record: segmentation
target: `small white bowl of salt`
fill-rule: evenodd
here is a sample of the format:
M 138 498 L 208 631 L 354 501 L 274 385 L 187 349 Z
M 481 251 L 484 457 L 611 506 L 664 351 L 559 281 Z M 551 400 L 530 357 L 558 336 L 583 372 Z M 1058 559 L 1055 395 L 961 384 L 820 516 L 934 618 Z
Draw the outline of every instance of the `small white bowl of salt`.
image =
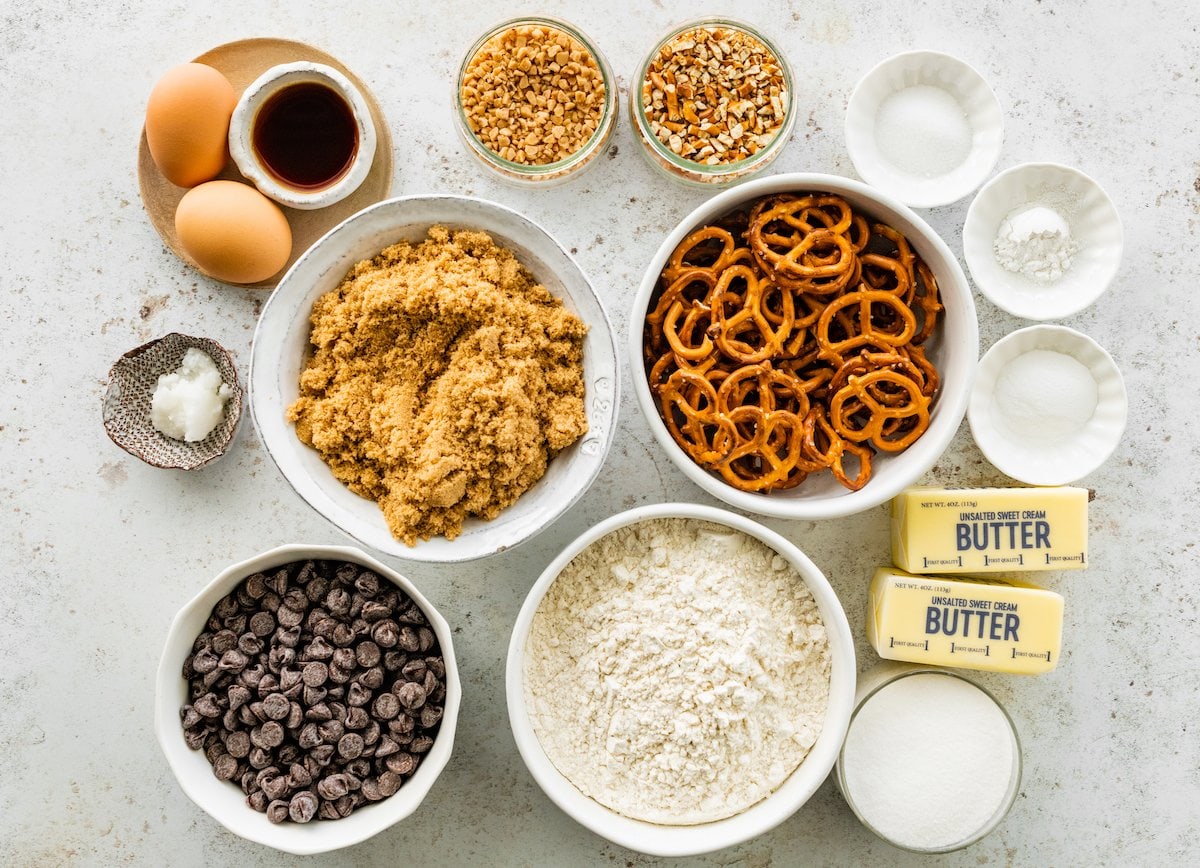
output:
M 1075 168 L 1053 163 L 1026 163 L 1000 173 L 983 187 L 970 206 L 963 229 L 963 252 L 973 279 L 980 292 L 1000 308 L 1012 315 L 1036 321 L 1054 320 L 1073 315 L 1093 303 L 1111 284 L 1120 266 L 1123 249 L 1123 226 L 1112 200 L 1095 180 Z
M 973 67 L 947 54 L 933 51 L 912 51 L 893 56 L 877 65 L 859 81 L 846 107 L 845 132 L 847 147 L 853 165 L 864 181 L 887 192 L 911 207 L 928 208 L 948 204 L 964 197 L 979 186 L 996 165 L 1003 139 L 1003 118 L 998 99 L 981 75 Z
M 1065 326 L 1035 325 L 1014 332 L 996 342 L 980 360 L 967 413 L 973 437 L 986 458 L 998 469 L 1016 480 L 1033 485 L 1060 485 L 1073 482 L 1096 470 L 1111 456 L 1121 439 L 1127 420 L 1127 397 L 1121 373 L 1110 355 L 1091 338 Z

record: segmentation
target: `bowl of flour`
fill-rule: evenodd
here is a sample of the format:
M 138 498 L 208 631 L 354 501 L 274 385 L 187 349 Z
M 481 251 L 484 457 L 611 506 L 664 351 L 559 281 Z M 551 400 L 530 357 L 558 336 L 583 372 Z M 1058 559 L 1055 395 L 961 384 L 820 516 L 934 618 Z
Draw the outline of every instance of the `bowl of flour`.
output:
M 856 679 L 855 651 L 844 611 L 824 575 L 794 544 L 756 522 L 721 509 L 693 504 L 660 504 L 626 511 L 601 522 L 567 547 L 541 575 L 522 607 L 510 642 L 506 678 L 509 718 L 518 748 L 530 772 L 551 800 L 582 825 L 622 846 L 659 857 L 693 855 L 731 846 L 769 830 L 799 809 L 824 781 L 837 758 L 848 725 Z

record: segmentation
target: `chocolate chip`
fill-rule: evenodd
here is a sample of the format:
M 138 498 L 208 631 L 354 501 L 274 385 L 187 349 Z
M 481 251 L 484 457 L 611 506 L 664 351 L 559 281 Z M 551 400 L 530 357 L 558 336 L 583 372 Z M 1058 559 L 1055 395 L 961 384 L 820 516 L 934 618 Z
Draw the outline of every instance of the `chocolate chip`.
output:
M 219 669 L 223 671 L 237 673 L 241 671 L 248 665 L 249 657 L 235 647 L 224 652 L 218 664 Z
M 348 729 L 359 730 L 364 728 L 367 724 L 369 720 L 369 716 L 365 709 L 361 707 L 350 707 L 346 712 L 344 720 Z
M 356 733 L 346 733 L 338 742 L 337 749 L 338 753 L 343 759 L 350 760 L 355 759 L 361 755 L 364 745 L 362 737 Z
M 401 709 L 401 700 L 393 693 L 388 692 L 381 694 L 376 698 L 372 708 L 374 714 L 379 720 L 388 721 L 396 717 L 399 713 Z
M 311 774 L 305 766 L 299 763 L 292 763 L 289 769 L 288 778 L 289 784 L 295 788 L 302 788 L 310 786 L 313 779 Z
M 264 641 L 252 632 L 245 632 L 239 637 L 238 644 L 238 649 L 249 657 L 254 657 L 261 653 L 264 647 Z
M 373 777 L 368 777 L 362 781 L 361 793 L 370 801 L 378 801 L 385 798 L 377 779 Z
M 395 621 L 389 618 L 377 621 L 372 625 L 371 634 L 372 639 L 380 648 L 390 649 L 396 646 L 399 636 L 399 626 Z
M 293 701 L 290 704 L 290 709 L 287 717 L 284 722 L 285 729 L 293 732 L 297 730 L 303 722 L 303 709 L 299 702 Z
M 342 721 L 338 720 L 329 720 L 320 724 L 318 728 L 319 733 L 323 742 L 332 744 L 337 742 L 345 732 L 345 727 Z
M 275 618 L 271 613 L 264 611 L 259 611 L 250 617 L 249 624 L 250 631 L 256 636 L 261 638 L 268 636 L 275 630 L 276 624 Z
M 291 790 L 287 776 L 279 773 L 277 769 L 273 769 L 271 774 L 259 777 L 258 782 L 263 791 L 272 799 L 282 799 Z
M 285 606 L 281 606 L 277 613 L 277 618 L 280 625 L 287 628 L 298 627 L 304 619 L 304 612 L 289 608 Z
M 269 821 L 276 824 L 281 823 L 288 819 L 290 812 L 290 807 L 288 801 L 276 800 L 269 803 L 266 810 L 266 814 Z
M 265 698 L 262 702 L 263 712 L 267 719 L 274 720 L 280 720 L 286 717 L 289 713 L 290 705 L 286 697 L 279 693 L 272 693 Z
M 401 778 L 396 772 L 386 771 L 379 775 L 378 780 L 377 778 L 379 790 L 383 798 L 387 798 L 394 794 L 400 789 L 402 782 Z
M 432 747 L 434 740 L 431 736 L 421 735 L 415 737 L 409 749 L 412 753 L 419 754 L 426 752 Z
M 231 756 L 239 759 L 246 758 L 250 752 L 251 746 L 249 735 L 247 732 L 241 730 L 229 733 L 225 740 L 225 746 Z
M 327 681 L 328 677 L 328 667 L 323 663 L 319 661 L 314 661 L 306 664 L 302 672 L 302 679 L 304 684 L 311 687 L 319 687 Z
M 189 702 L 179 710 L 184 737 L 190 748 L 203 751 L 216 777 L 239 784 L 249 806 L 275 822 L 341 818 L 361 805 L 392 796 L 431 745 L 443 712 L 445 668 L 428 621 L 409 597 L 371 571 L 343 562 L 304 560 L 249 576 L 217 603 L 182 666 Z
M 202 716 L 206 718 L 216 718 L 221 716 L 223 712 L 219 704 L 215 695 L 211 693 L 207 693 L 198 699 L 193 706 L 194 710 Z
M 402 649 L 410 653 L 418 652 L 420 648 L 420 642 L 417 631 L 411 626 L 406 625 L 400 629 L 397 642 L 398 646 Z
M 213 671 L 217 666 L 219 662 L 219 658 L 208 648 L 204 648 L 191 658 L 191 666 L 196 673 L 203 674 Z
M 363 597 L 372 598 L 376 596 L 379 592 L 381 585 L 379 577 L 374 573 L 368 570 L 362 570 L 354 580 L 354 587 Z
M 364 671 L 359 675 L 358 680 L 363 686 L 374 691 L 383 687 L 385 680 L 385 675 L 382 667 L 376 666 Z
M 389 735 L 381 735 L 375 751 L 375 757 L 379 758 L 383 758 L 395 753 L 399 750 L 399 747 L 393 738 Z
M 253 600 L 260 600 L 267 592 L 265 577 L 262 573 L 256 573 L 247 578 L 244 585 L 246 594 Z
M 221 753 L 212 763 L 213 771 L 215 776 L 220 780 L 225 781 L 232 781 L 238 774 L 238 763 L 236 758 L 227 753 Z
M 426 697 L 426 692 L 422 686 L 414 682 L 407 682 L 402 684 L 394 691 L 401 705 L 405 708 L 411 711 L 418 709 L 424 704 Z
M 379 646 L 373 641 L 367 640 L 359 643 L 355 649 L 355 655 L 359 666 L 363 668 L 370 668 L 379 664 L 382 656 Z
M 418 759 L 411 754 L 404 751 L 399 753 L 395 753 L 387 757 L 386 766 L 388 770 L 399 775 L 404 775 L 411 774 L 416 768 L 418 764 Z
M 319 781 L 316 789 L 321 798 L 329 800 L 336 800 L 346 795 L 349 791 L 348 783 L 344 774 L 339 773 L 335 773 L 326 776 Z
M 426 704 L 421 710 L 419 721 L 421 727 L 427 729 L 431 729 L 438 725 L 444 713 L 444 709 L 440 706 Z
M 347 703 L 351 706 L 364 706 L 370 701 L 373 692 L 368 688 L 357 682 L 352 682 L 349 686 L 347 696 Z

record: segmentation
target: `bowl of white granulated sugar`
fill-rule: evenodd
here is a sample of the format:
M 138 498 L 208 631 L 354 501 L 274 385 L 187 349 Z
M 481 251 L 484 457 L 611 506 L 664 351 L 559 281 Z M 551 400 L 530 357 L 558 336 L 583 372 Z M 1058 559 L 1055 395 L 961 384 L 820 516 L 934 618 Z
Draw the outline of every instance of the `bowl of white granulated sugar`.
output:
M 521 608 L 509 647 L 506 676 L 509 718 L 518 748 L 533 777 L 552 801 L 585 827 L 624 847 L 657 856 L 694 855 L 731 846 L 767 831 L 794 813 L 812 796 L 833 767 L 847 731 L 856 682 L 855 652 L 845 613 L 824 575 L 793 543 L 750 519 L 713 507 L 678 503 L 641 507 L 612 516 L 575 540 L 544 570 Z

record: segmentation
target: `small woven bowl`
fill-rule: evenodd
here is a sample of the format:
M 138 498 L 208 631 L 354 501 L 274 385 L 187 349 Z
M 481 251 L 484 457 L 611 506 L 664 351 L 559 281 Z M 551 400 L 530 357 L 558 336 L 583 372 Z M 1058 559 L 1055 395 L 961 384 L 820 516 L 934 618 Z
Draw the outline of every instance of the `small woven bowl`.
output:
M 103 424 L 110 438 L 124 450 L 152 466 L 167 469 L 195 470 L 215 461 L 223 455 L 234 440 L 242 412 L 243 394 L 234 363 L 227 350 L 213 340 L 176 333 L 172 333 L 126 352 L 111 368 L 102 407 Z M 222 419 L 206 438 L 193 443 L 166 437 L 153 426 L 150 415 L 151 401 L 160 376 L 178 370 L 186 350 L 193 347 L 202 350 L 212 358 L 223 380 L 232 390 Z

